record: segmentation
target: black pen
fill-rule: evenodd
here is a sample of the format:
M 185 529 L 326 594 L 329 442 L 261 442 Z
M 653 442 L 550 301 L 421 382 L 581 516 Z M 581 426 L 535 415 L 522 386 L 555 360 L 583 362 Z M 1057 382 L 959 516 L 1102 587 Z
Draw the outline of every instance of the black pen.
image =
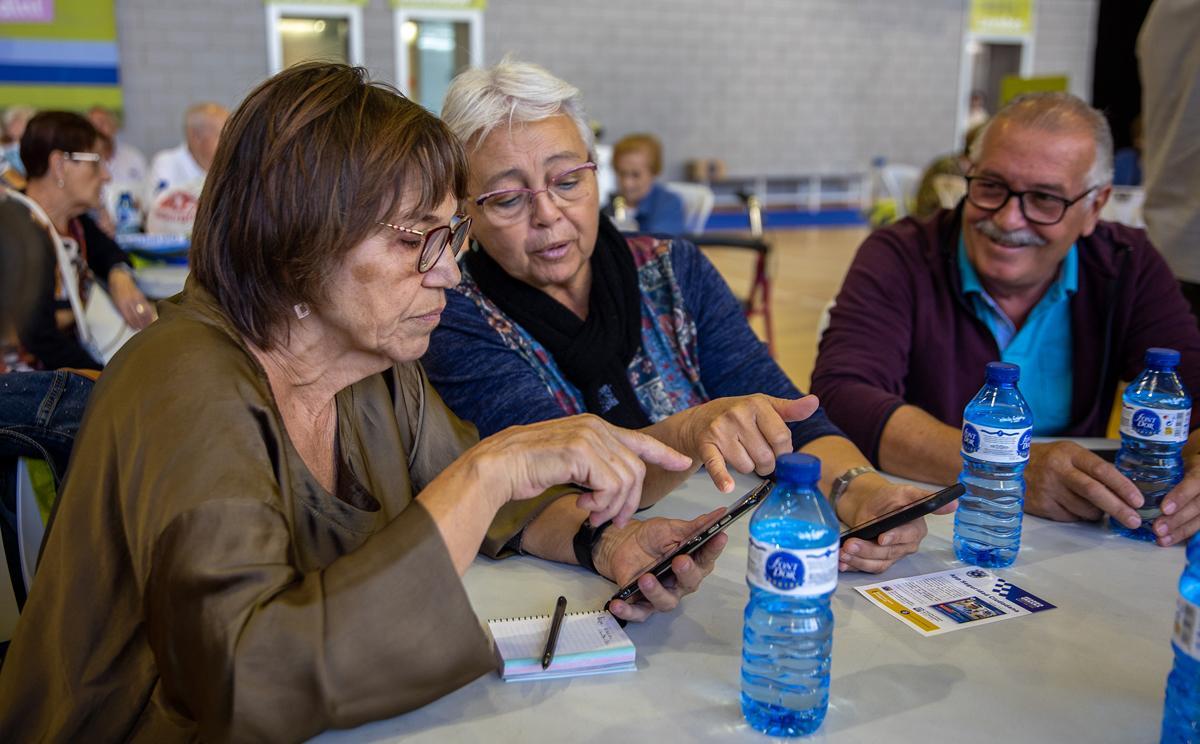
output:
M 565 596 L 559 596 L 557 601 L 545 647 L 542 659 L 542 667 L 545 671 L 550 665 L 554 656 L 567 602 Z

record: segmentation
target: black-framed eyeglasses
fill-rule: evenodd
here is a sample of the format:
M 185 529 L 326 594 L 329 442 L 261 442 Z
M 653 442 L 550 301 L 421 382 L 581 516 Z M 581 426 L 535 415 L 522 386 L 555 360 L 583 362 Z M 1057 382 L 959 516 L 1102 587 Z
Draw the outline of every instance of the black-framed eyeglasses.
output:
M 570 168 L 550 178 L 547 187 L 542 189 L 517 188 L 505 189 L 488 192 L 473 198 L 474 203 L 482 208 L 490 220 L 498 224 L 507 224 L 523 219 L 529 215 L 534 200 L 540 193 L 550 193 L 565 203 L 577 201 L 592 193 L 591 184 L 591 176 L 597 169 L 596 163 L 590 161 Z
M 448 245 L 451 247 L 452 258 L 457 262 L 461 257 L 467 244 L 472 218 L 461 215 L 455 215 L 449 224 L 436 227 L 426 231 L 396 225 L 384 222 L 377 223 L 398 232 L 414 235 L 422 238 L 422 242 L 417 267 L 419 273 L 424 274 L 431 270 L 437 263 Z
M 980 209 L 993 212 L 1001 210 L 1013 196 L 1017 198 L 1020 210 L 1026 221 L 1037 225 L 1048 226 L 1056 224 L 1062 220 L 1069 208 L 1100 187 L 1095 185 L 1077 196 L 1070 199 L 1036 190 L 1014 191 L 1007 184 L 989 177 L 979 176 L 967 176 L 967 199 L 971 204 Z

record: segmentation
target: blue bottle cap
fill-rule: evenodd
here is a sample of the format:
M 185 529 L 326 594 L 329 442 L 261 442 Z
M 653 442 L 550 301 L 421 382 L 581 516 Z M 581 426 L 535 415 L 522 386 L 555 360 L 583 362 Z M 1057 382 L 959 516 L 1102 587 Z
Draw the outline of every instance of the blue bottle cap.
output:
M 1168 348 L 1154 347 L 1147 349 L 1145 356 L 1145 364 L 1149 367 L 1173 369 L 1179 365 L 1180 359 L 1180 353 L 1176 350 Z
M 817 457 L 802 453 L 789 453 L 776 458 L 776 467 L 775 474 L 778 480 L 795 483 L 812 483 L 820 480 L 821 470 L 821 463 Z
M 1020 369 L 1018 365 L 1010 363 L 998 362 L 991 362 L 986 365 L 986 379 L 988 384 L 1013 384 L 1020 380 Z

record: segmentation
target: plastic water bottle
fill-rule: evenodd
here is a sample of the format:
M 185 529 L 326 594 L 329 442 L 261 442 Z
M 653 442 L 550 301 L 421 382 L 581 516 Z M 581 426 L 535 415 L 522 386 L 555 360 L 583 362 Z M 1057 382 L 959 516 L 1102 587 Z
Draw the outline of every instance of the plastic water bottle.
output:
M 1163 497 L 1183 478 L 1182 448 L 1188 437 L 1192 401 L 1176 372 L 1181 357 L 1177 350 L 1162 348 L 1149 348 L 1145 355 L 1145 370 L 1126 388 L 1123 397 L 1120 431 L 1122 443 L 1115 461 L 1117 469 L 1138 487 L 1144 499 L 1143 506 L 1137 511 L 1143 522 L 1139 528 L 1131 529 L 1110 517 L 1110 524 L 1118 533 L 1131 538 L 1153 541 L 1156 537 L 1151 529 L 1152 522 L 1160 516 Z
M 1174 666 L 1168 677 L 1161 737 L 1163 744 L 1182 744 L 1200 741 L 1200 539 L 1192 538 L 1187 547 L 1188 563 L 1180 579 L 1173 638 Z
M 987 567 L 1004 567 L 1012 565 L 1019 550 L 1025 486 L 1023 471 L 1029 457 L 1033 420 L 1032 411 L 1016 386 L 1020 373 L 1017 365 L 993 361 L 986 366 L 986 383 L 965 408 L 962 430 L 962 449 L 963 467 L 959 480 L 966 488 L 954 515 L 954 547 L 956 556 L 966 563 Z
M 116 208 L 115 220 L 117 234 L 128 234 L 137 233 L 140 229 L 140 216 L 133 202 L 132 193 L 125 191 L 120 194 Z
M 822 724 L 828 706 L 830 658 L 834 620 L 829 600 L 836 587 L 838 571 L 838 522 L 831 506 L 818 489 L 821 461 L 807 454 L 786 454 L 776 460 L 776 485 L 751 519 L 747 580 L 751 595 L 745 609 L 741 693 L 742 714 L 753 728 L 773 736 L 797 736 L 812 733 Z

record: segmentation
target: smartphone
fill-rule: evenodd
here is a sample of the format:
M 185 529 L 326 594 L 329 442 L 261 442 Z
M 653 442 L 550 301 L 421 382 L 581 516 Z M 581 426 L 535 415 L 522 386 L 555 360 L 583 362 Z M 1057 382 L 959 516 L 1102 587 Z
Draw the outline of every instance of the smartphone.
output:
M 616 600 L 631 601 L 640 593 L 636 581 L 649 572 L 662 581 L 672 574 L 671 563 L 675 556 L 692 554 L 742 516 L 754 510 L 767 497 L 774 485 L 774 481 L 769 479 L 764 481 L 738 499 L 727 508 L 726 512 L 711 522 L 700 527 L 681 543 L 673 552 L 656 560 L 637 573 L 634 579 L 619 589 L 608 602 Z
M 930 494 L 915 502 L 900 507 L 865 523 L 849 528 L 841 533 L 840 542 L 844 543 L 848 538 L 859 538 L 865 540 L 871 540 L 891 529 L 929 514 L 963 495 L 965 489 L 961 483 L 956 483 L 944 489 Z

